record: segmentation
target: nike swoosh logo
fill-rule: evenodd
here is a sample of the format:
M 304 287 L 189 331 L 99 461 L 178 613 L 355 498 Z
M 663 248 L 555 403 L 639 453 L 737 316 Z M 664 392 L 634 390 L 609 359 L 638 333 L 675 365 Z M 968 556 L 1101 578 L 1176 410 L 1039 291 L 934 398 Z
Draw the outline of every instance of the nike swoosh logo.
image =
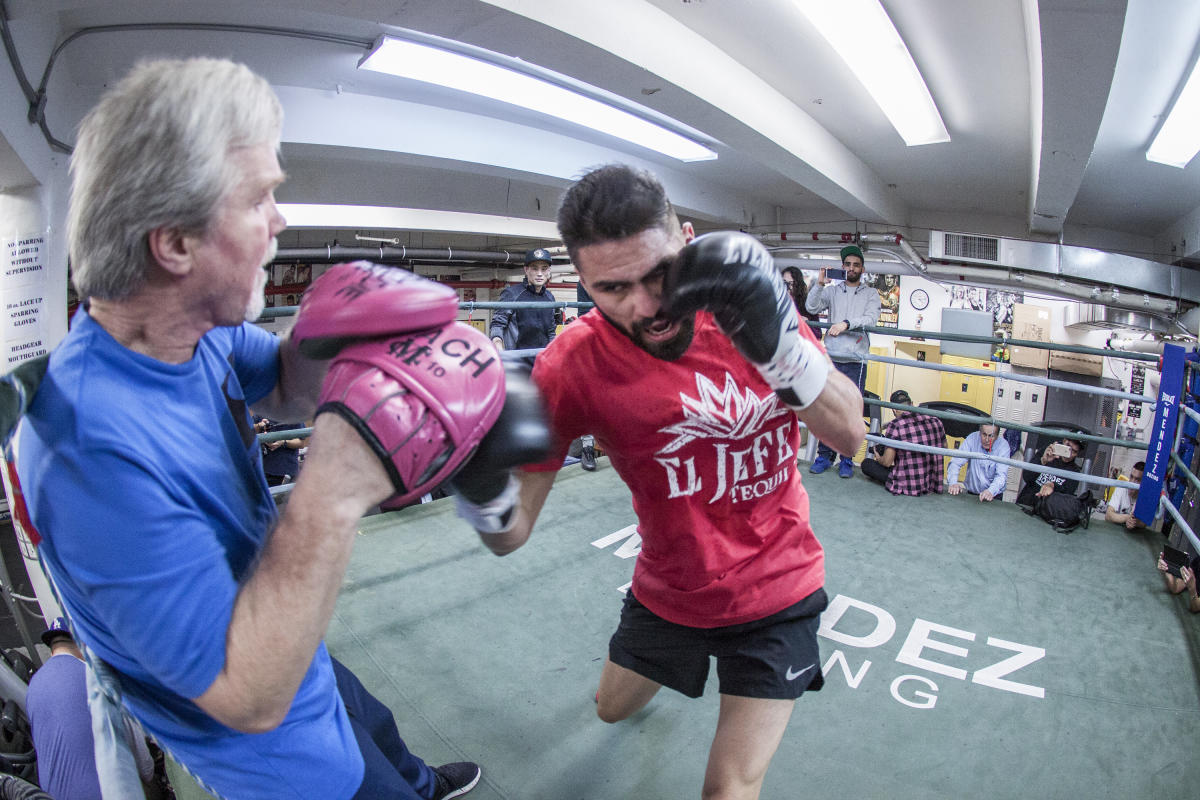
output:
M 815 667 L 815 664 L 810 664 L 809 666 L 799 671 L 793 672 L 791 667 L 788 668 L 785 675 L 787 681 L 792 681 Z

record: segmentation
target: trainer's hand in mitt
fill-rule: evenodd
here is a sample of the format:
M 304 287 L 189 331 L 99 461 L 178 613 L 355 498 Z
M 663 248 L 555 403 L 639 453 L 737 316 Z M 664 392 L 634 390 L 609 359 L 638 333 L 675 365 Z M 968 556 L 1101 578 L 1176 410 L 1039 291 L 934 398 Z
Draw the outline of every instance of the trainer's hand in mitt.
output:
M 448 325 L 412 333 L 363 341 L 346 347 L 335 357 L 325 378 L 316 414 L 336 413 L 352 425 L 379 457 L 393 484 L 396 494 L 382 505 L 393 508 L 418 498 L 451 477 L 474 451 L 502 411 L 505 397 L 505 377 L 498 353 L 485 335 L 465 323 L 453 322 Z
M 291 334 L 301 353 L 312 359 L 329 359 L 354 341 L 445 326 L 456 319 L 459 297 L 453 288 L 417 275 L 404 269 L 360 261 L 334 265 L 315 280 L 303 294 Z

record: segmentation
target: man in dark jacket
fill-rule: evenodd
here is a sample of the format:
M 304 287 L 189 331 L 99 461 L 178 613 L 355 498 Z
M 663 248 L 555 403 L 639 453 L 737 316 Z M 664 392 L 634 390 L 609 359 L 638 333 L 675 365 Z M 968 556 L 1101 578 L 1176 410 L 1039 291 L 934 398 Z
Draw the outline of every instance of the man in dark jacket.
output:
M 557 318 L 553 294 L 545 289 L 550 279 L 551 257 L 547 250 L 538 248 L 527 252 L 525 258 L 525 278 L 521 283 L 507 286 L 500 295 L 500 302 L 545 302 L 546 308 L 501 309 L 493 312 L 489 333 L 498 349 L 531 349 L 544 347 L 555 337 Z

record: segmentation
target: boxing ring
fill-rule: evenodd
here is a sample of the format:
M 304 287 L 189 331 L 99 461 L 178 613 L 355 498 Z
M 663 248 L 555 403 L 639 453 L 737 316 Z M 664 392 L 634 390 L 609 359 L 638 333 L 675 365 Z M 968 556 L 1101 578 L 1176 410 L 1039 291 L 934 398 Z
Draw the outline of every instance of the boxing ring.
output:
M 1164 540 L 1157 531 L 1134 532 L 1100 521 L 1064 537 L 1011 503 L 981 503 L 969 495 L 894 496 L 859 475 L 846 480 L 803 473 L 815 531 L 826 549 L 828 608 L 820 632 L 825 689 L 802 697 L 764 783 L 762 798 L 1192 798 L 1200 776 L 1193 745 L 1200 730 L 1200 624 L 1165 587 L 1153 564 Z M 640 545 L 628 490 L 603 457 L 594 473 L 573 465 L 561 470 L 528 545 L 501 560 L 487 552 L 444 499 L 364 518 L 327 637 L 329 647 L 393 711 L 409 746 L 433 762 L 472 759 L 484 766 L 483 780 L 470 797 L 521 800 L 698 797 L 717 711 L 714 680 L 698 702 L 664 690 L 637 716 L 613 726 L 596 719 L 592 697 Z M 1175 392 L 1165 377 L 1157 399 L 1103 389 L 1117 399 L 1142 399 L 1165 415 L 1175 408 L 1179 422 L 1147 444 L 995 419 L 1003 427 L 1149 451 L 1139 501 L 1163 506 L 1194 545 L 1200 546 L 1180 507 L 1187 489 L 1200 492 L 1192 458 L 1200 417 L 1200 367 L 1192 356 L 1182 359 L 1187 391 Z M 868 399 L 870 405 L 977 424 L 989 419 Z M 1162 448 L 1174 477 L 1155 490 L 1155 453 Z M 1140 486 L 1127 481 L 1062 472 L 1096 486 Z M 1010 457 L 1011 466 L 1062 473 Z M 919 449 L 870 433 L 869 441 Z M 297 436 L 289 431 L 259 436 L 262 441 Z
M 827 552 L 827 591 L 832 601 L 820 631 L 826 689 L 802 698 L 764 784 L 763 798 L 844 798 L 1191 797 L 1200 775 L 1191 745 L 1200 729 L 1200 624 L 1166 590 L 1153 564 L 1163 537 L 1101 522 L 1064 537 L 1010 503 L 979 503 L 969 496 L 896 497 L 858 475 L 849 480 L 804 474 L 815 529 Z M 662 691 L 641 714 L 614 726 L 597 720 L 591 699 L 640 544 L 628 491 L 603 457 L 595 473 L 570 465 L 561 471 L 528 546 L 501 560 L 487 553 L 443 499 L 365 518 L 327 639 L 331 649 L 392 707 L 411 746 L 436 761 L 471 758 L 484 766 L 484 779 L 472 798 L 605 800 L 698 797 L 717 709 L 714 682 L 700 702 Z M 1032 425 L 1021 430 L 1137 448 L 1138 443 Z M 1097 486 L 1138 486 L 1100 476 L 1087 476 Z M 1185 419 L 1200 424 L 1200 412 L 1186 405 Z M 951 420 L 964 415 L 915 409 Z M 1008 458 L 1014 466 L 1054 470 Z M 893 411 L 911 407 L 869 400 Z

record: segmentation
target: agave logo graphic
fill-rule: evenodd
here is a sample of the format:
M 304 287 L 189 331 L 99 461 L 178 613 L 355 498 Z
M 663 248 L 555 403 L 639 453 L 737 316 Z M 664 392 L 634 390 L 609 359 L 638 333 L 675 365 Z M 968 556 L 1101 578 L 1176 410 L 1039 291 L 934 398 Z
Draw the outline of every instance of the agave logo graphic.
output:
M 794 461 L 794 452 L 788 439 L 793 417 L 790 410 L 778 402 L 773 392 L 761 398 L 749 389 L 741 390 L 732 375 L 726 372 L 724 389 L 704 375 L 696 373 L 696 397 L 680 392 L 683 420 L 660 429 L 660 433 L 670 434 L 674 437 L 658 451 L 656 461 L 665 468 L 670 498 L 692 495 L 702 490 L 704 481 L 697 468 L 696 453 L 684 458 L 670 455 L 699 440 L 715 439 L 712 453 L 717 458 L 711 474 L 717 485 L 709 503 L 715 502 L 727 493 L 735 503 L 771 492 L 783 483 Z M 770 429 L 767 424 L 779 418 L 781 423 Z M 744 449 L 730 449 L 740 443 L 748 443 Z M 707 461 L 705 453 L 701 453 L 702 464 Z
M 755 431 L 768 420 L 787 414 L 788 410 L 779 404 L 773 392 L 766 398 L 760 398 L 749 389 L 741 393 L 733 377 L 727 371 L 724 391 L 705 375 L 696 373 L 697 397 L 693 398 L 682 392 L 680 396 L 685 419 L 679 423 L 665 427 L 659 432 L 675 434 L 675 439 L 659 450 L 660 454 L 672 453 L 694 440 L 700 438 L 741 439 Z

